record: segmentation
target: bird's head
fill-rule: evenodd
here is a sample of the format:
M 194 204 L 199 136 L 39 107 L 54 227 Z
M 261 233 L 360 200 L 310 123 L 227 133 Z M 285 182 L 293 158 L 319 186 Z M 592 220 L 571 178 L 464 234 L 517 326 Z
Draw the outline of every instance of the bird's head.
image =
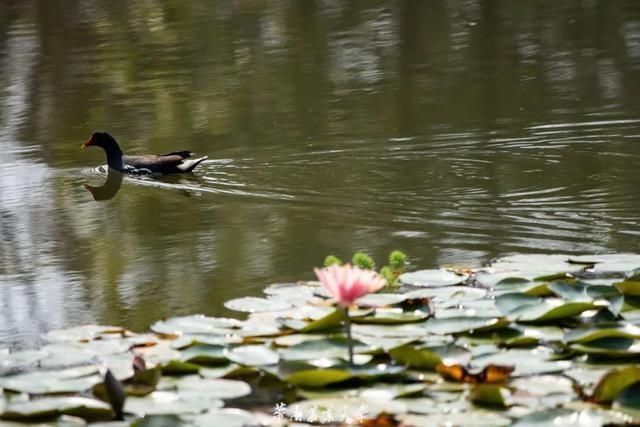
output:
M 111 135 L 106 132 L 102 132 L 96 131 L 98 132 L 94 132 L 84 144 L 82 144 L 81 148 L 85 148 L 93 146 L 101 147 L 104 149 L 106 149 L 113 146 L 117 146 L 117 142 L 115 140 Z

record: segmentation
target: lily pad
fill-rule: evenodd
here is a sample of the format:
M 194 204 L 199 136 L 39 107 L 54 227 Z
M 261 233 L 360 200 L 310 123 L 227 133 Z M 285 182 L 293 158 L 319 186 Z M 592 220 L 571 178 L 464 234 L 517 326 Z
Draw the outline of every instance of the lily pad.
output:
M 204 365 L 218 365 L 227 363 L 228 360 L 224 354 L 226 347 L 218 345 L 213 345 L 197 344 L 189 347 L 182 351 L 181 352 L 181 360 L 185 362 Z
M 445 308 L 464 305 L 470 302 L 480 300 L 485 297 L 487 293 L 486 289 L 467 286 L 445 286 L 447 287 L 429 288 L 416 290 L 408 292 L 404 294 L 408 299 L 421 298 L 430 298 L 435 305 L 440 309 Z
M 563 426 L 586 427 L 599 427 L 605 424 L 605 417 L 600 413 L 596 411 L 582 410 L 576 410 L 560 408 L 558 409 L 547 409 L 524 416 L 518 419 L 513 425 L 513 427 L 527 427 L 550 426 Z
M 428 320 L 424 326 L 425 329 L 428 333 L 441 335 L 456 334 L 476 331 L 486 331 L 499 329 L 508 326 L 510 322 L 504 318 L 484 317 L 478 317 L 459 316 L 442 319 L 438 318 Z
M 348 342 L 346 338 L 338 337 L 328 338 L 318 340 L 313 340 L 304 342 L 279 351 L 284 360 L 303 360 L 340 358 L 344 360 L 348 360 Z M 353 341 L 353 347 L 354 353 L 360 352 L 370 349 L 358 341 Z
M 224 303 L 225 307 L 232 310 L 250 313 L 261 312 L 268 312 L 285 310 L 291 308 L 291 304 L 281 300 L 270 299 L 255 297 L 243 297 L 230 300 Z
M 111 408 L 108 404 L 99 400 L 89 398 L 69 396 L 70 397 L 48 397 L 21 402 L 9 403 L 1 415 L 1 418 L 15 420 L 26 420 L 42 418 L 65 414 L 79 417 L 90 420 L 99 420 L 110 419 L 113 415 Z
M 102 377 L 99 373 L 99 366 L 86 366 L 55 371 L 38 371 L 22 374 L 4 377 L 0 377 L 0 387 L 10 391 L 34 394 L 65 393 L 82 392 L 90 389 L 95 385 L 102 382 Z
M 446 426 L 485 427 L 500 427 L 509 426 L 513 423 L 511 419 L 497 413 L 483 410 L 473 410 L 475 411 L 465 412 L 440 414 L 420 415 L 405 415 L 398 417 L 408 425 L 420 427 L 439 426 Z
M 616 396 L 612 406 L 612 408 L 616 410 L 632 416 L 636 420 L 640 420 L 640 380 L 626 387 Z
M 193 392 L 201 395 L 205 395 L 210 398 L 225 399 L 231 399 L 245 396 L 251 393 L 251 387 L 243 381 L 224 379 L 203 378 L 198 376 L 189 376 L 181 379 L 177 382 L 177 389 L 181 392 Z
M 494 384 L 476 384 L 471 388 L 469 395 L 469 400 L 478 405 L 496 408 L 505 408 L 510 406 L 511 392 L 507 387 Z
M 515 365 L 514 377 L 521 376 L 534 375 L 561 372 L 567 369 L 571 366 L 571 362 L 562 360 L 550 360 L 553 355 L 552 351 L 544 347 L 540 347 L 531 350 L 517 349 L 511 349 L 495 353 L 490 353 L 482 356 L 474 357 L 473 361 L 476 366 L 484 366 L 489 364 L 504 365 Z
M 614 400 L 622 390 L 639 381 L 640 381 L 640 367 L 636 366 L 627 366 L 625 367 L 617 368 L 610 371 L 605 374 L 596 385 L 591 399 L 597 403 L 608 403 Z
M 628 338 L 633 339 L 640 338 L 640 327 L 630 324 L 624 324 L 615 323 L 611 324 L 600 324 L 569 330 L 563 338 L 564 342 L 571 343 L 584 343 L 605 338 Z
M 292 322 L 285 322 L 285 325 L 293 329 L 303 333 L 311 333 L 324 332 L 335 329 L 340 327 L 344 319 L 344 314 L 342 310 L 337 309 L 321 318 L 308 323 L 300 321 L 296 323 Z
M 200 414 L 209 409 L 222 407 L 223 403 L 221 399 L 213 398 L 205 394 L 199 394 L 193 391 L 182 393 L 163 391 L 156 391 L 144 397 L 129 397 L 125 402 L 125 412 L 132 413 L 139 416 L 150 415 L 167 415 Z
M 497 272 L 517 272 L 518 275 L 523 274 L 532 273 L 537 275 L 537 277 L 559 273 L 570 273 L 584 270 L 584 265 L 568 263 L 570 257 L 560 254 L 545 255 L 547 254 L 517 254 L 504 257 L 491 264 L 491 268 Z
M 604 338 L 595 339 L 584 343 L 571 344 L 570 348 L 577 352 L 601 357 L 618 358 L 634 358 L 640 355 L 640 342 L 631 338 L 619 337 L 606 337 Z
M 446 270 L 438 269 L 431 270 L 421 270 L 400 275 L 399 279 L 401 283 L 413 286 L 436 287 L 457 285 L 467 280 L 468 276 L 464 275 L 460 275 Z
M 568 302 L 558 298 L 540 298 L 518 293 L 509 293 L 498 296 L 495 301 L 496 305 L 505 316 L 512 321 L 527 322 L 547 322 L 576 316 L 587 310 L 599 307 L 591 302 Z
M 350 379 L 355 376 L 348 371 L 340 369 L 308 369 L 295 372 L 285 377 L 284 380 L 295 385 L 305 387 L 323 387 L 328 385 L 342 382 Z
M 154 332 L 165 335 L 201 334 L 218 335 L 225 335 L 234 333 L 233 329 L 242 327 L 242 322 L 236 319 L 226 318 L 219 318 L 209 317 L 202 315 L 192 315 L 190 316 L 176 317 L 154 323 L 151 328 Z
M 372 315 L 354 318 L 352 322 L 362 324 L 378 324 L 387 325 L 411 323 L 421 322 L 428 318 L 430 314 L 420 310 L 409 312 L 404 312 L 400 310 L 392 310 L 378 309 Z
M 402 294 L 386 293 L 372 293 L 374 294 L 369 294 L 362 297 L 357 300 L 358 306 L 363 307 L 380 307 L 391 306 L 399 304 L 407 299 L 407 295 Z
M 278 353 L 263 345 L 247 345 L 225 350 L 225 356 L 231 361 L 241 365 L 252 366 L 261 366 L 272 365 L 278 363 L 279 359 Z
M 390 350 L 389 355 L 398 363 L 407 367 L 408 368 L 430 370 L 434 370 L 436 366 L 442 362 L 441 357 L 432 351 L 417 349 L 410 345 L 404 345 Z
M 626 281 L 618 282 L 613 285 L 621 294 L 636 297 L 640 297 L 640 280 L 635 281 Z
M 186 415 L 181 417 L 196 426 L 213 426 L 236 427 L 244 427 L 252 425 L 258 425 L 258 423 L 253 415 L 247 411 L 234 408 L 223 408 L 219 409 L 214 409 L 199 415 Z

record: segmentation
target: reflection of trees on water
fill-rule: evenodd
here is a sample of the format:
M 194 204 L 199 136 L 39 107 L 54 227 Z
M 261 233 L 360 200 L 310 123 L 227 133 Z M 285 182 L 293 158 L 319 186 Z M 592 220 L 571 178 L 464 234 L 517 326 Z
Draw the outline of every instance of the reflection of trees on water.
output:
M 426 2 L 409 0 L 398 2 L 250 2 L 214 4 L 207 2 L 65 2 L 65 6 L 43 1 L 20 6 L 14 16 L 35 20 L 42 45 L 34 91 L 33 120 L 48 120 L 62 135 L 78 134 L 78 114 L 88 123 L 107 122 L 107 117 L 128 119 L 111 121 L 120 126 L 163 139 L 181 136 L 176 132 L 202 133 L 206 135 L 237 135 L 237 141 L 279 136 L 292 138 L 350 133 L 355 127 L 371 135 L 390 134 L 410 126 L 407 132 L 422 132 L 439 123 L 458 124 L 506 118 L 553 115 L 568 109 L 572 111 L 639 103 L 632 93 L 640 78 L 634 72 L 640 65 L 640 6 L 635 2 L 573 2 L 444 1 Z M 6 42 L 6 30 L 0 42 Z

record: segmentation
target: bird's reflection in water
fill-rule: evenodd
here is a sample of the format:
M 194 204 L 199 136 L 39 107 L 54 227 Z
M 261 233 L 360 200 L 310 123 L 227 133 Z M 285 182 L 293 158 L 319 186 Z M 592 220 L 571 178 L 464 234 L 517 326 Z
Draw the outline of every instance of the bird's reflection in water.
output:
M 134 172 L 121 172 L 115 169 L 101 166 L 96 170 L 102 174 L 106 172 L 106 179 L 103 185 L 99 186 L 93 186 L 88 184 L 84 184 L 85 189 L 91 193 L 94 201 L 103 201 L 111 199 L 118 193 L 125 175 L 133 182 L 143 185 L 173 190 L 186 197 L 192 197 L 199 194 L 202 188 L 202 179 L 192 174 L 184 174 L 179 177 L 171 176 L 166 177 L 156 174 L 150 174 L 138 171 Z M 165 178 L 160 180 L 158 177 Z
M 111 168 L 107 168 L 107 177 L 103 185 L 99 186 L 93 186 L 86 184 L 84 186 L 92 195 L 95 201 L 100 201 L 109 200 L 115 196 L 120 189 L 123 178 L 123 173 Z

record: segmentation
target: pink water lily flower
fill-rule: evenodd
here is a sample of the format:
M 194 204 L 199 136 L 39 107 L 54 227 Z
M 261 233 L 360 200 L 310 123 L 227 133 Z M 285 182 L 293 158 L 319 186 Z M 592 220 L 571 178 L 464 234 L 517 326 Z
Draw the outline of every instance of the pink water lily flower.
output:
M 338 304 L 344 307 L 348 307 L 358 298 L 371 293 L 375 292 L 385 286 L 386 282 L 379 274 L 371 270 L 367 270 L 352 266 L 348 264 L 343 266 L 335 264 L 322 269 L 315 268 L 314 271 L 325 290 L 336 300 Z

